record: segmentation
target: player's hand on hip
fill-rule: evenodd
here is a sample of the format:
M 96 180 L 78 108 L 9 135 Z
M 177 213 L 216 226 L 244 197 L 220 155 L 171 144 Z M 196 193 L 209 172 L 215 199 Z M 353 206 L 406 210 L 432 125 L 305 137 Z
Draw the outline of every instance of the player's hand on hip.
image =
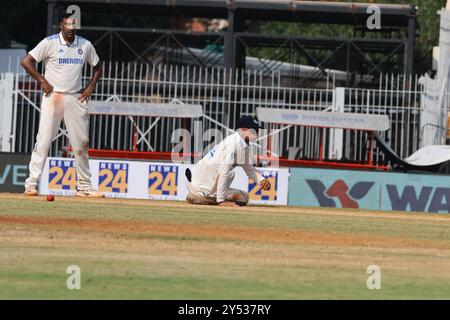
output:
M 240 206 L 235 203 L 236 202 L 225 201 L 220 203 L 219 202 L 219 206 L 228 207 L 238 207 Z
M 93 92 L 93 88 L 92 86 L 88 86 L 84 89 L 83 89 L 79 98 L 80 101 L 83 102 L 87 102 L 90 98 Z
M 43 91 L 45 96 L 48 96 L 53 90 L 53 86 L 45 79 L 40 82 L 41 86 L 41 88 Z
M 262 180 L 259 184 L 263 190 L 269 190 L 271 188 L 271 184 L 269 180 L 270 179 L 265 178 L 267 179 Z

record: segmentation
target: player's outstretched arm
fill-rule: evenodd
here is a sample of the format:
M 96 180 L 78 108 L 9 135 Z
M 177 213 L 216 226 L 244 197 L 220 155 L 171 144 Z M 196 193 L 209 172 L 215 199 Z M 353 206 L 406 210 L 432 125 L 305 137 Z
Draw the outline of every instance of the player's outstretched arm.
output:
M 81 95 L 79 98 L 80 102 L 88 101 L 94 90 L 97 83 L 101 76 L 102 70 L 102 68 L 100 62 L 95 66 L 93 67 L 94 71 L 93 77 L 86 87 L 86 88 L 82 90 Z
M 51 92 L 53 91 L 53 86 L 50 84 L 48 82 L 44 77 L 44 76 L 39 73 L 35 66 L 36 62 L 36 60 L 29 54 L 28 54 L 22 59 L 21 63 L 22 67 L 26 70 L 27 73 L 41 84 L 41 87 L 46 96 Z
M 271 186 L 269 179 L 263 177 L 258 171 L 252 164 L 243 164 L 241 165 L 245 172 L 246 172 L 247 176 L 251 178 L 259 184 L 263 190 L 269 190 Z

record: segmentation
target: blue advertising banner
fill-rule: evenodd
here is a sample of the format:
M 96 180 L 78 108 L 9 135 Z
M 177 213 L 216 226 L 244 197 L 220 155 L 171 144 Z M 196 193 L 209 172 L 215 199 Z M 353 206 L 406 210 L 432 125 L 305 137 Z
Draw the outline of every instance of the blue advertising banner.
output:
M 164 163 L 137 161 L 98 159 L 89 159 L 92 186 L 105 194 L 109 198 L 147 199 L 162 200 L 172 200 L 185 201 L 188 193 L 187 184 L 187 179 L 184 173 L 187 168 L 193 168 L 193 164 Z M 269 190 L 262 190 L 260 186 L 249 178 L 241 167 L 237 167 L 235 178 L 231 185 L 232 188 L 248 191 L 251 204 L 274 205 L 287 205 L 289 169 L 285 168 L 258 168 L 262 175 L 271 181 L 271 186 Z M 53 195 L 74 196 L 76 191 L 77 183 L 76 165 L 74 159 L 68 158 L 58 158 L 48 157 L 39 184 L 38 190 L 41 195 Z M 0 170 L 0 181 L 10 181 L 20 183 L 20 192 L 24 191 L 23 182 L 27 175 L 27 166 L 15 167 L 6 165 L 3 175 Z M 0 166 L 2 160 L 0 156 Z
M 25 180 L 28 175 L 28 166 L 31 156 L 32 155 L 26 154 L 21 154 L 0 152 L 0 192 L 13 192 L 20 193 L 24 192 L 24 186 Z
M 291 168 L 289 184 L 288 205 L 311 206 L 345 208 L 354 208 L 382 210 L 417 211 L 439 213 L 450 213 L 450 176 L 412 174 L 379 172 L 322 169 Z

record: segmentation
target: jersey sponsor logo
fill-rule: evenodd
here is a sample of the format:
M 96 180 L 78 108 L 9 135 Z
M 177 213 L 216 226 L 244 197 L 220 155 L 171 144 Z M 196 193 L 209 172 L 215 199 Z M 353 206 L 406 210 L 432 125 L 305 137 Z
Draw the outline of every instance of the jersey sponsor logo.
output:
M 125 195 L 128 191 L 128 163 L 103 162 L 99 162 L 99 179 L 98 184 L 100 192 L 108 193 L 112 193 L 111 197 L 112 196 L 116 197 L 120 197 L 120 195 Z
M 271 185 L 270 190 L 263 190 L 258 183 L 256 183 L 253 179 L 249 178 L 248 189 L 249 199 L 255 201 L 277 201 L 278 179 L 278 171 L 265 170 L 264 171 L 260 171 L 262 175 L 270 181 Z
M 62 48 L 61 47 L 58 51 L 58 53 L 64 53 L 64 49 Z
M 48 185 L 50 190 L 76 190 L 77 184 L 77 177 L 76 170 L 75 161 L 71 159 L 65 160 L 49 160 L 49 170 Z
M 81 49 L 82 48 L 78 49 L 78 54 L 81 55 L 83 54 L 83 50 Z
M 77 64 L 83 65 L 84 63 L 84 59 L 80 58 L 59 58 L 58 60 L 59 64 L 67 65 L 74 64 L 76 65 Z
M 149 165 L 148 186 L 148 195 L 152 198 L 172 198 L 176 199 L 178 186 L 177 187 L 178 177 L 178 166 L 174 165 Z

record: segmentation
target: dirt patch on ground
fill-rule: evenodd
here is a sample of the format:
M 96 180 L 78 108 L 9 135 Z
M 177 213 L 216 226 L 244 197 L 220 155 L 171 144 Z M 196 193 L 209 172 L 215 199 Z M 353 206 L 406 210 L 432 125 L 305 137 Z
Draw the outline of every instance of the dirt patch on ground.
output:
M 355 234 L 348 234 L 282 228 L 230 227 L 208 225 L 193 225 L 124 221 L 101 219 L 78 219 L 12 216 L 0 215 L 0 224 L 7 225 L 34 226 L 58 230 L 65 229 L 78 229 L 82 231 L 93 231 L 124 235 L 135 236 L 141 234 L 151 234 L 169 236 L 186 237 L 242 241 L 251 241 L 273 243 L 344 246 L 369 247 L 396 248 L 416 248 L 439 249 L 449 249 L 450 245 L 447 241 L 424 240 L 411 239 L 399 237 L 391 237 Z

